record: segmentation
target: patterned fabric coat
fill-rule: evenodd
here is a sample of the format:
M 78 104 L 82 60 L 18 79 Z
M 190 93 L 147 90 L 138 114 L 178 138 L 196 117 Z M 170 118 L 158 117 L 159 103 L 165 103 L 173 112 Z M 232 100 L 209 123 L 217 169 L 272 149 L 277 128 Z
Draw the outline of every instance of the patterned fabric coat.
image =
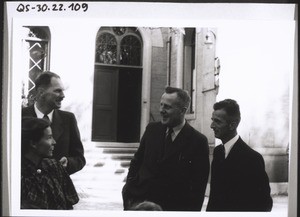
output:
M 21 209 L 72 209 L 74 204 L 76 204 L 79 200 L 76 190 L 71 179 L 66 171 L 63 167 L 57 160 L 53 159 L 45 158 L 41 161 L 39 165 L 37 166 L 30 160 L 24 157 L 22 161 L 21 172 Z

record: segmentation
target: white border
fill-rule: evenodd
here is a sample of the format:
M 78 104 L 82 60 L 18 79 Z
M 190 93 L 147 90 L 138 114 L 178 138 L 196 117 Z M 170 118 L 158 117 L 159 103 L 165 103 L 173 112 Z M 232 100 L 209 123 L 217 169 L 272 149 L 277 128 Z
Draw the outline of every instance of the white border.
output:
M 97 22 L 101 21 L 102 25 L 118 25 L 123 24 L 137 26 L 145 26 L 145 23 L 150 23 L 149 26 L 156 26 L 161 27 L 176 26 L 180 27 L 185 26 L 208 26 L 213 27 L 218 25 L 226 20 L 271 20 L 288 21 L 294 19 L 294 13 L 295 7 L 291 5 L 232 4 L 210 4 L 158 3 L 96 3 L 88 2 L 90 9 L 88 13 L 80 13 L 80 18 L 90 19 L 91 23 L 96 21 L 92 18 L 96 15 L 102 14 L 102 18 L 97 18 Z M 20 180 L 20 172 L 19 162 L 14 160 L 9 156 L 14 156 L 14 159 L 20 159 L 20 148 L 15 144 L 20 144 L 20 131 L 12 129 L 20 129 L 20 102 L 12 99 L 18 99 L 20 95 L 20 88 L 21 80 L 19 76 L 23 70 L 18 68 L 18 64 L 12 64 L 8 61 L 7 66 L 9 73 L 4 75 L 4 79 L 8 79 L 7 84 L 4 80 L 4 97 L 8 104 L 4 106 L 3 112 L 7 114 L 6 127 L 2 133 L 7 136 L 6 141 L 2 144 L 7 144 L 8 158 L 8 167 L 16 168 L 7 181 L 11 178 L 13 187 L 11 190 L 11 203 L 10 214 L 15 215 L 32 216 L 32 211 L 19 210 L 19 200 L 15 196 L 20 194 L 20 189 L 18 184 L 14 183 L 14 180 Z M 296 201 L 295 189 L 297 189 L 295 178 L 297 173 L 297 145 L 297 119 L 298 94 L 296 90 L 298 87 L 297 78 L 297 65 L 295 62 L 295 69 L 293 82 L 292 107 L 293 116 L 291 126 L 291 148 L 290 175 L 289 216 L 295 216 L 296 207 L 292 204 Z M 12 34 L 17 26 L 23 25 L 33 19 L 36 25 L 39 23 L 44 24 L 49 19 L 61 17 L 62 18 L 73 18 L 78 17 L 78 13 L 66 13 L 60 14 L 48 12 L 50 13 L 39 14 L 39 19 L 36 19 L 36 13 L 19 14 L 14 10 L 18 2 L 9 2 L 7 9 L 8 41 L 11 40 L 20 44 L 20 39 L 17 34 Z M 57 215 L 84 216 L 100 216 L 132 215 L 132 212 L 98 211 L 38 211 L 38 216 Z M 12 59 L 18 58 L 19 53 L 15 49 L 21 45 L 13 43 L 9 49 L 8 56 L 12 55 Z M 184 216 L 216 216 L 216 213 L 200 213 L 184 213 Z M 234 213 L 221 213 L 222 216 L 239 216 L 242 214 Z M 162 215 L 166 217 L 166 213 L 143 213 L 143 215 Z M 275 216 L 271 213 L 257 213 L 254 215 L 263 216 Z M 243 213 L 242 216 L 253 216 L 253 213 Z M 179 212 L 167 214 L 168 215 L 179 215 Z M 285 212 L 278 215 L 285 216 Z M 113 11 L 116 13 L 108 13 L 108 11 Z M 173 24 L 169 25 L 171 19 Z M 297 55 L 297 51 L 295 51 L 295 56 Z

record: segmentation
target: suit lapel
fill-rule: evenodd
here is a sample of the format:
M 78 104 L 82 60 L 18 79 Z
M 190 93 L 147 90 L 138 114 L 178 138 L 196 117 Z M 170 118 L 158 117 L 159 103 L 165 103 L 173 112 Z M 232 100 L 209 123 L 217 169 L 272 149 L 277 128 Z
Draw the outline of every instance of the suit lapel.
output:
M 53 117 L 51 125 L 53 136 L 55 140 L 58 140 L 59 138 L 63 133 L 64 128 L 63 127 L 63 122 L 58 110 L 54 110 Z
M 233 146 L 226 159 L 227 160 L 229 161 L 234 159 L 235 158 L 240 156 L 240 154 L 239 154 L 243 145 L 243 141 L 239 136 L 239 138 Z
M 159 126 L 156 133 L 155 140 L 154 144 L 157 146 L 158 154 L 159 157 L 162 161 L 165 157 L 165 141 L 164 143 L 166 134 L 167 127 L 162 124 L 161 123 L 160 121 L 158 125 Z

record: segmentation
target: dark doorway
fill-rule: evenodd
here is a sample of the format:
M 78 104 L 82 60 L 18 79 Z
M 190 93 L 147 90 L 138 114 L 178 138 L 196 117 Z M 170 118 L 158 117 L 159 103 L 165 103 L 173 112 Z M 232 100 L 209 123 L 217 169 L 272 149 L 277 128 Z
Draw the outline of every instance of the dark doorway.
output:
M 142 76 L 141 69 L 131 68 L 121 68 L 119 71 L 118 99 L 118 107 L 117 118 L 118 116 L 117 125 L 117 142 L 138 142 L 140 135 L 140 128 L 141 106 L 141 88 Z

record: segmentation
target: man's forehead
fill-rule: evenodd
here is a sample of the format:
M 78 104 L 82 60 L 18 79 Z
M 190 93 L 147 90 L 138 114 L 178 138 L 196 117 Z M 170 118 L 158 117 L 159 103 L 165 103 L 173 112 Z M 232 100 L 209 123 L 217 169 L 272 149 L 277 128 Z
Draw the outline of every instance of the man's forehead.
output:
M 213 116 L 223 117 L 227 115 L 226 111 L 223 109 L 217 109 L 219 110 L 214 110 L 212 114 L 213 114 Z
M 58 77 L 52 77 L 50 81 L 50 83 L 60 83 L 61 81 L 62 80 Z
M 177 100 L 177 93 L 164 93 L 162 96 L 162 98 L 166 99 Z
M 50 85 L 53 87 L 60 88 L 64 89 L 64 86 L 60 78 L 56 77 L 52 77 L 51 80 Z

